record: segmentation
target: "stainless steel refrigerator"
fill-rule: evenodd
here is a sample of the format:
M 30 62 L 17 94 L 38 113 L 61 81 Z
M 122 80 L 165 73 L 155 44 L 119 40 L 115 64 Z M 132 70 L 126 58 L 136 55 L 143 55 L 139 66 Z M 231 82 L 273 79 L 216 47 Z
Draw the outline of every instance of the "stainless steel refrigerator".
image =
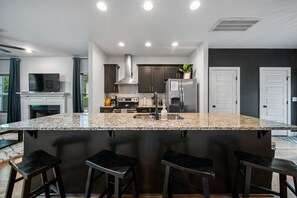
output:
M 199 107 L 198 103 L 199 101 L 199 86 L 196 79 L 168 79 L 166 82 L 166 93 L 165 91 L 166 97 L 166 105 L 168 109 L 169 112 L 199 112 Z

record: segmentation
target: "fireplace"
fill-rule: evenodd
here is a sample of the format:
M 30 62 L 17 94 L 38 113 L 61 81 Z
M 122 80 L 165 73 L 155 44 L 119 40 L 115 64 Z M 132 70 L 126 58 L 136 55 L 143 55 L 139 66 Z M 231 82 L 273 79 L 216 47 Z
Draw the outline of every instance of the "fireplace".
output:
M 60 105 L 30 105 L 30 119 L 35 118 L 57 114 L 61 113 L 60 112 Z
M 50 115 L 62 113 L 66 113 L 66 100 L 68 93 L 62 92 L 22 92 L 20 93 L 21 97 L 21 104 L 22 112 L 21 110 L 22 120 L 26 120 Z

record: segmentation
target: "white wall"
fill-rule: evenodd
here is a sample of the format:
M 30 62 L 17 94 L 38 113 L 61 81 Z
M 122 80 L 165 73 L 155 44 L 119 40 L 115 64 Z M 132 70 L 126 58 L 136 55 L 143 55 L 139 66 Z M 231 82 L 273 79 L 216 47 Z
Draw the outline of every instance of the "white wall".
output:
M 0 60 L 0 74 L 9 74 L 9 72 L 10 60 L 6 60 L 5 58 L 5 60 L 1 60 L 2 58 Z
M 202 113 L 207 113 L 208 111 L 208 42 L 203 42 L 189 57 L 189 62 L 194 65 L 193 66 L 193 72 L 195 69 L 194 75 L 193 77 L 198 79 L 199 85 L 200 83 L 199 104 L 199 111 Z
M 21 57 L 20 70 L 21 75 L 20 84 L 20 91 L 28 91 L 29 89 L 29 85 L 28 74 L 31 73 L 58 73 L 60 74 L 61 86 L 61 92 L 71 93 L 67 97 L 67 101 L 66 112 L 71 112 L 73 111 L 72 102 L 72 87 L 73 61 L 72 57 Z
M 88 56 L 88 60 L 89 88 L 89 105 L 88 112 L 91 113 L 95 113 L 100 112 L 100 106 L 104 105 L 105 96 L 104 91 L 104 63 L 106 63 L 106 56 L 102 51 L 95 43 L 91 42 L 89 42 Z

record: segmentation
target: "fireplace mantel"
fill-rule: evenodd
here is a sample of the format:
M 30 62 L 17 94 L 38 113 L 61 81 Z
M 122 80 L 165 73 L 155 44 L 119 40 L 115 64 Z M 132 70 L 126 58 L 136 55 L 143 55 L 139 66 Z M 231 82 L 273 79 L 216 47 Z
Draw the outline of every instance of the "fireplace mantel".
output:
M 66 100 L 68 94 L 69 96 L 69 93 L 61 92 L 20 92 L 21 100 L 21 120 L 26 120 L 30 119 L 30 106 L 33 105 L 59 105 L 60 107 L 60 113 L 65 113 L 66 111 Z

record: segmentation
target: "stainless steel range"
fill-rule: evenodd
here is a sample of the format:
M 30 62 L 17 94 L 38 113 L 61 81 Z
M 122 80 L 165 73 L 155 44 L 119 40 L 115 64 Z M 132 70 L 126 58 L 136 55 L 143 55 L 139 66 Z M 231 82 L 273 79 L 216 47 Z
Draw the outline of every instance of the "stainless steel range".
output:
M 114 109 L 114 112 L 117 113 L 134 113 L 136 112 L 136 108 L 139 104 L 139 98 L 137 97 L 118 97 L 117 100 L 117 108 Z

